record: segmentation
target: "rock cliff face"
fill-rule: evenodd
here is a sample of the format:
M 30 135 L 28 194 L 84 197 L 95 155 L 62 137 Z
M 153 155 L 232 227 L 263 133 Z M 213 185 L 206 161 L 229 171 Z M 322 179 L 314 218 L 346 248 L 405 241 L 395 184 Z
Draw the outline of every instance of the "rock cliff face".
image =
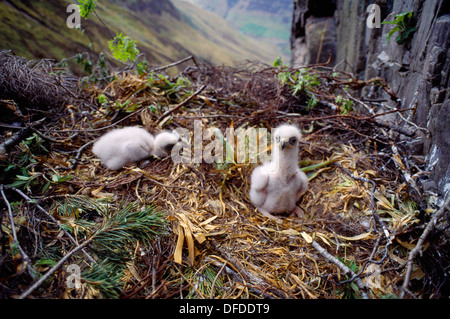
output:
M 311 0 L 294 0 L 294 10 L 292 22 L 291 39 L 291 65 L 294 67 L 307 64 L 311 64 L 327 62 L 331 55 L 330 65 L 334 65 L 336 57 L 336 28 L 334 16 L 336 8 L 336 0 L 330 0 L 315 1 Z
M 401 100 L 401 108 L 410 108 L 414 110 L 402 114 L 410 124 L 398 118 L 390 118 L 416 132 L 419 137 L 413 143 L 409 143 L 410 151 L 413 155 L 422 156 L 426 164 L 426 171 L 431 172 L 431 179 L 422 183 L 425 191 L 433 191 L 439 194 L 442 198 L 450 192 L 450 91 L 449 87 L 450 69 L 450 11 L 448 1 L 444 0 L 411 1 L 401 0 L 358 1 L 344 0 L 294 0 L 295 8 L 294 12 L 291 42 L 292 50 L 292 66 L 327 61 L 329 53 L 333 55 L 331 62 L 339 69 L 347 71 L 362 79 L 378 77 L 384 78 Z M 413 11 L 413 21 L 417 31 L 403 44 L 398 44 L 395 40 L 396 34 L 386 43 L 387 34 L 394 26 L 385 24 L 378 28 L 369 28 L 366 23 L 369 15 L 366 11 L 368 6 L 374 3 L 380 6 L 381 21 L 394 20 L 394 14 Z M 361 96 L 381 100 L 385 98 L 381 92 L 362 91 Z M 374 112 L 386 111 L 389 105 L 386 103 Z M 327 29 L 323 25 L 323 21 L 328 21 Z M 324 39 L 317 44 L 319 35 Z M 322 53 L 317 53 L 320 48 Z

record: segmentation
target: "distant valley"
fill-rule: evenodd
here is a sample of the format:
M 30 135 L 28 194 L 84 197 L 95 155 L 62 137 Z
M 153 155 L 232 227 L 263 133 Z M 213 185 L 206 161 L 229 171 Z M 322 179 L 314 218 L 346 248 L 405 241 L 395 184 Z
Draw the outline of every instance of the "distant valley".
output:
M 112 39 L 116 32 L 121 32 L 137 41 L 138 48 L 146 57 L 150 65 L 158 65 L 172 62 L 193 55 L 200 61 L 217 65 L 235 65 L 247 60 L 258 60 L 270 64 L 275 58 L 284 54 L 279 46 L 247 36 L 238 31 L 224 19 L 216 14 L 199 8 L 190 3 L 179 0 L 125 0 L 98 0 L 96 11 L 101 20 L 93 14 L 88 20 L 82 19 L 82 31 L 68 28 L 65 22 L 69 14 L 66 10 L 68 5 L 75 2 L 66 0 L 43 0 L 31 1 L 5 0 L 0 3 L 0 49 L 12 50 L 16 54 L 30 58 L 50 58 L 58 60 L 83 52 L 88 52 L 95 56 L 102 51 L 108 51 L 108 41 Z
M 271 44 L 281 49 L 283 54 L 284 60 L 288 63 L 290 54 L 290 41 L 291 25 L 293 9 L 293 0 L 281 0 L 277 1 L 267 0 L 183 0 L 194 4 L 203 9 L 216 13 L 241 32 L 249 36 Z

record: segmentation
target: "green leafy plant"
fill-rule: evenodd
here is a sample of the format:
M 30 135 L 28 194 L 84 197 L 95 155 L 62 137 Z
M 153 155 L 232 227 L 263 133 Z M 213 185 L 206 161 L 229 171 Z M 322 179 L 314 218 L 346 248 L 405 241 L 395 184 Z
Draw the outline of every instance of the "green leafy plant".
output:
M 349 99 L 345 99 L 341 96 L 343 95 L 339 95 L 335 98 L 335 102 L 340 108 L 341 113 L 346 114 L 350 112 L 353 108 L 354 102 Z
M 95 11 L 96 5 L 96 1 L 98 0 L 78 0 L 78 4 L 80 9 L 80 14 L 83 18 L 88 19 L 89 15 Z
M 140 61 L 137 61 L 136 66 L 136 70 L 139 76 L 140 76 L 147 73 L 148 67 L 148 63 L 144 56 L 144 58 Z
M 43 176 L 46 181 L 46 183 L 42 189 L 42 193 L 46 192 L 49 188 L 50 186 L 55 184 L 62 183 L 69 180 L 73 178 L 73 177 L 74 176 L 70 175 L 61 176 L 57 174 L 53 174 L 51 177 L 51 179 L 48 179 L 44 174 Z
M 298 71 L 297 70 L 294 74 L 290 74 L 294 84 L 290 86 L 293 88 L 293 95 L 295 95 L 299 92 L 303 91 L 304 92 L 310 92 L 311 88 L 318 86 L 320 83 L 317 78 L 317 75 L 310 75 L 306 69 L 302 69 Z
M 108 98 L 104 94 L 100 94 L 97 98 L 98 99 L 98 103 L 102 106 L 104 107 L 108 106 L 109 102 Z
M 303 93 L 308 99 L 306 108 L 309 112 L 309 110 L 317 105 L 318 101 L 314 93 L 314 88 L 320 85 L 320 82 L 317 74 L 311 74 L 309 69 L 305 68 L 293 71 L 288 70 L 287 66 L 283 64 L 281 58 L 279 58 L 274 61 L 273 66 L 279 69 L 280 71 L 277 76 L 282 85 L 287 85 L 292 91 L 292 95 L 295 96 L 300 93 Z
M 309 101 L 308 99 L 307 107 L 306 108 L 308 112 L 309 110 L 317 105 L 318 101 L 314 94 L 311 94 L 310 97 Z
M 180 93 L 186 97 L 194 93 L 190 89 L 191 83 L 188 79 L 180 76 L 175 79 L 171 79 L 168 75 L 161 74 L 151 72 L 148 77 L 148 85 L 159 88 L 171 99 L 180 99 Z
M 7 186 L 16 188 L 20 188 L 25 189 L 31 186 L 36 185 L 42 185 L 42 183 L 38 181 L 41 177 L 45 182 L 45 183 L 41 190 L 42 193 L 44 193 L 48 190 L 50 186 L 58 183 L 62 183 L 71 179 L 74 176 L 70 175 L 61 176 L 57 174 L 52 175 L 50 179 L 42 173 L 38 173 L 31 175 L 26 171 L 20 175 L 16 175 L 15 181 Z
M 279 68 L 277 67 L 286 66 L 284 65 L 283 64 L 282 59 L 281 57 L 277 57 L 273 63 L 273 67 Z
M 134 68 L 139 75 L 146 74 L 148 69 L 148 63 L 143 55 L 141 55 L 135 41 L 130 36 L 125 36 L 121 33 L 116 33 L 115 37 L 107 43 L 108 44 L 114 58 L 125 63 L 131 62 L 130 69 Z M 75 56 L 75 61 L 83 67 L 84 72 L 91 75 L 87 78 L 83 78 L 83 83 L 90 81 L 96 82 L 99 80 L 108 80 L 113 78 L 108 69 L 105 56 L 100 52 L 96 67 L 94 66 L 87 53 L 83 53 Z M 80 9 L 80 15 L 85 19 L 89 18 L 90 14 L 95 13 L 97 0 L 78 0 L 78 5 Z M 67 65 L 67 61 L 74 58 L 68 58 L 60 62 L 58 66 L 65 68 Z M 102 21 L 103 25 L 107 26 L 98 15 L 96 16 Z M 93 50 L 93 44 L 91 41 L 90 45 L 90 49 Z
M 114 39 L 109 41 L 109 47 L 113 54 L 114 58 L 115 58 L 123 62 L 131 61 L 135 61 L 140 53 L 138 49 L 134 40 L 128 36 L 125 36 L 120 33 L 114 37 Z
M 40 176 L 38 175 L 29 175 L 29 173 L 25 171 L 22 175 L 16 175 L 15 181 L 12 183 L 8 185 L 8 186 L 16 188 L 21 188 L 25 189 L 29 187 L 33 182 L 37 183 L 36 179 Z
M 47 148 L 44 145 L 45 140 L 39 136 L 35 133 L 34 132 L 31 136 L 27 138 L 21 143 L 26 149 L 29 153 L 38 154 L 46 154 L 49 152 Z
M 119 298 L 121 293 L 123 284 L 122 284 L 121 280 L 124 275 L 123 269 L 116 266 L 116 264 L 112 263 L 107 259 L 106 259 L 86 270 L 81 274 L 81 277 L 86 284 L 92 287 L 99 292 L 101 297 L 108 299 L 115 299 Z
M 351 281 L 344 284 L 343 290 L 338 290 L 338 291 L 344 299 L 359 299 L 361 298 L 359 289 L 355 282 Z M 358 272 L 359 267 L 357 265 L 354 260 L 345 260 L 337 255 L 337 258 L 355 273 Z M 346 275 L 345 275 L 346 279 L 351 279 Z
M 91 60 L 89 55 L 86 53 L 80 53 L 75 56 L 75 62 L 81 66 L 83 67 L 83 71 L 87 74 L 91 74 L 93 71 L 93 64 Z
M 21 153 L 18 157 L 18 162 L 9 164 L 3 171 L 6 173 L 11 171 L 11 175 L 16 177 L 12 177 L 12 183 L 8 184 L 10 187 L 26 189 L 30 187 L 36 187 L 38 191 L 44 193 L 48 190 L 50 186 L 58 183 L 62 183 L 69 180 L 74 176 L 68 175 L 61 176 L 55 173 L 49 177 L 43 173 L 30 171 L 30 166 L 38 162 L 40 156 L 47 155 L 50 151 L 44 146 L 45 140 L 35 133 L 20 143 L 20 147 Z
M 33 134 L 20 143 L 19 146 L 21 152 L 14 163 L 10 163 L 4 170 L 5 173 L 8 173 L 14 176 L 13 181 L 9 186 L 13 187 L 17 187 L 25 189 L 32 185 L 39 184 L 37 179 L 43 175 L 40 173 L 29 173 L 29 166 L 38 162 L 39 157 L 48 154 L 49 152 L 45 145 L 45 140 L 33 132 Z
M 403 44 L 416 29 L 417 28 L 411 25 L 413 12 L 403 12 L 403 13 L 395 15 L 395 20 L 382 22 L 382 24 L 392 24 L 396 26 L 387 34 L 386 43 L 388 43 L 393 34 L 397 32 L 401 32 L 396 38 L 396 42 L 399 44 Z

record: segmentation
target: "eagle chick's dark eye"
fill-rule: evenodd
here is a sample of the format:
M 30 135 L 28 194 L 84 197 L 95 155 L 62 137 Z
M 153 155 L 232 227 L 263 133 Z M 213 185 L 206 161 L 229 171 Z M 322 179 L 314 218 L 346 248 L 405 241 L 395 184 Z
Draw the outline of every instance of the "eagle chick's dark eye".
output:
M 294 144 L 298 141 L 297 140 L 295 137 L 291 137 L 289 140 L 289 143 L 293 145 Z
M 276 138 L 276 142 L 279 142 L 280 140 L 280 136 L 276 136 L 275 140 Z
M 170 144 L 166 144 L 163 148 L 166 153 L 167 153 L 171 152 L 172 148 L 176 145 L 171 143 Z

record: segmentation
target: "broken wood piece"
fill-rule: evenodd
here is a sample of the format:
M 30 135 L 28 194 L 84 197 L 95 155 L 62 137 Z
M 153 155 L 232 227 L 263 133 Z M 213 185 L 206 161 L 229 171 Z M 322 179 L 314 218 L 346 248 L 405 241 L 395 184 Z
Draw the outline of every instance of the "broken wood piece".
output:
M 174 112 L 183 106 L 196 96 L 202 91 L 206 88 L 206 85 L 202 85 L 199 89 L 185 100 L 180 103 L 171 109 L 170 109 L 163 114 L 157 119 L 156 123 L 158 123 L 158 124 L 166 117 L 170 114 Z

